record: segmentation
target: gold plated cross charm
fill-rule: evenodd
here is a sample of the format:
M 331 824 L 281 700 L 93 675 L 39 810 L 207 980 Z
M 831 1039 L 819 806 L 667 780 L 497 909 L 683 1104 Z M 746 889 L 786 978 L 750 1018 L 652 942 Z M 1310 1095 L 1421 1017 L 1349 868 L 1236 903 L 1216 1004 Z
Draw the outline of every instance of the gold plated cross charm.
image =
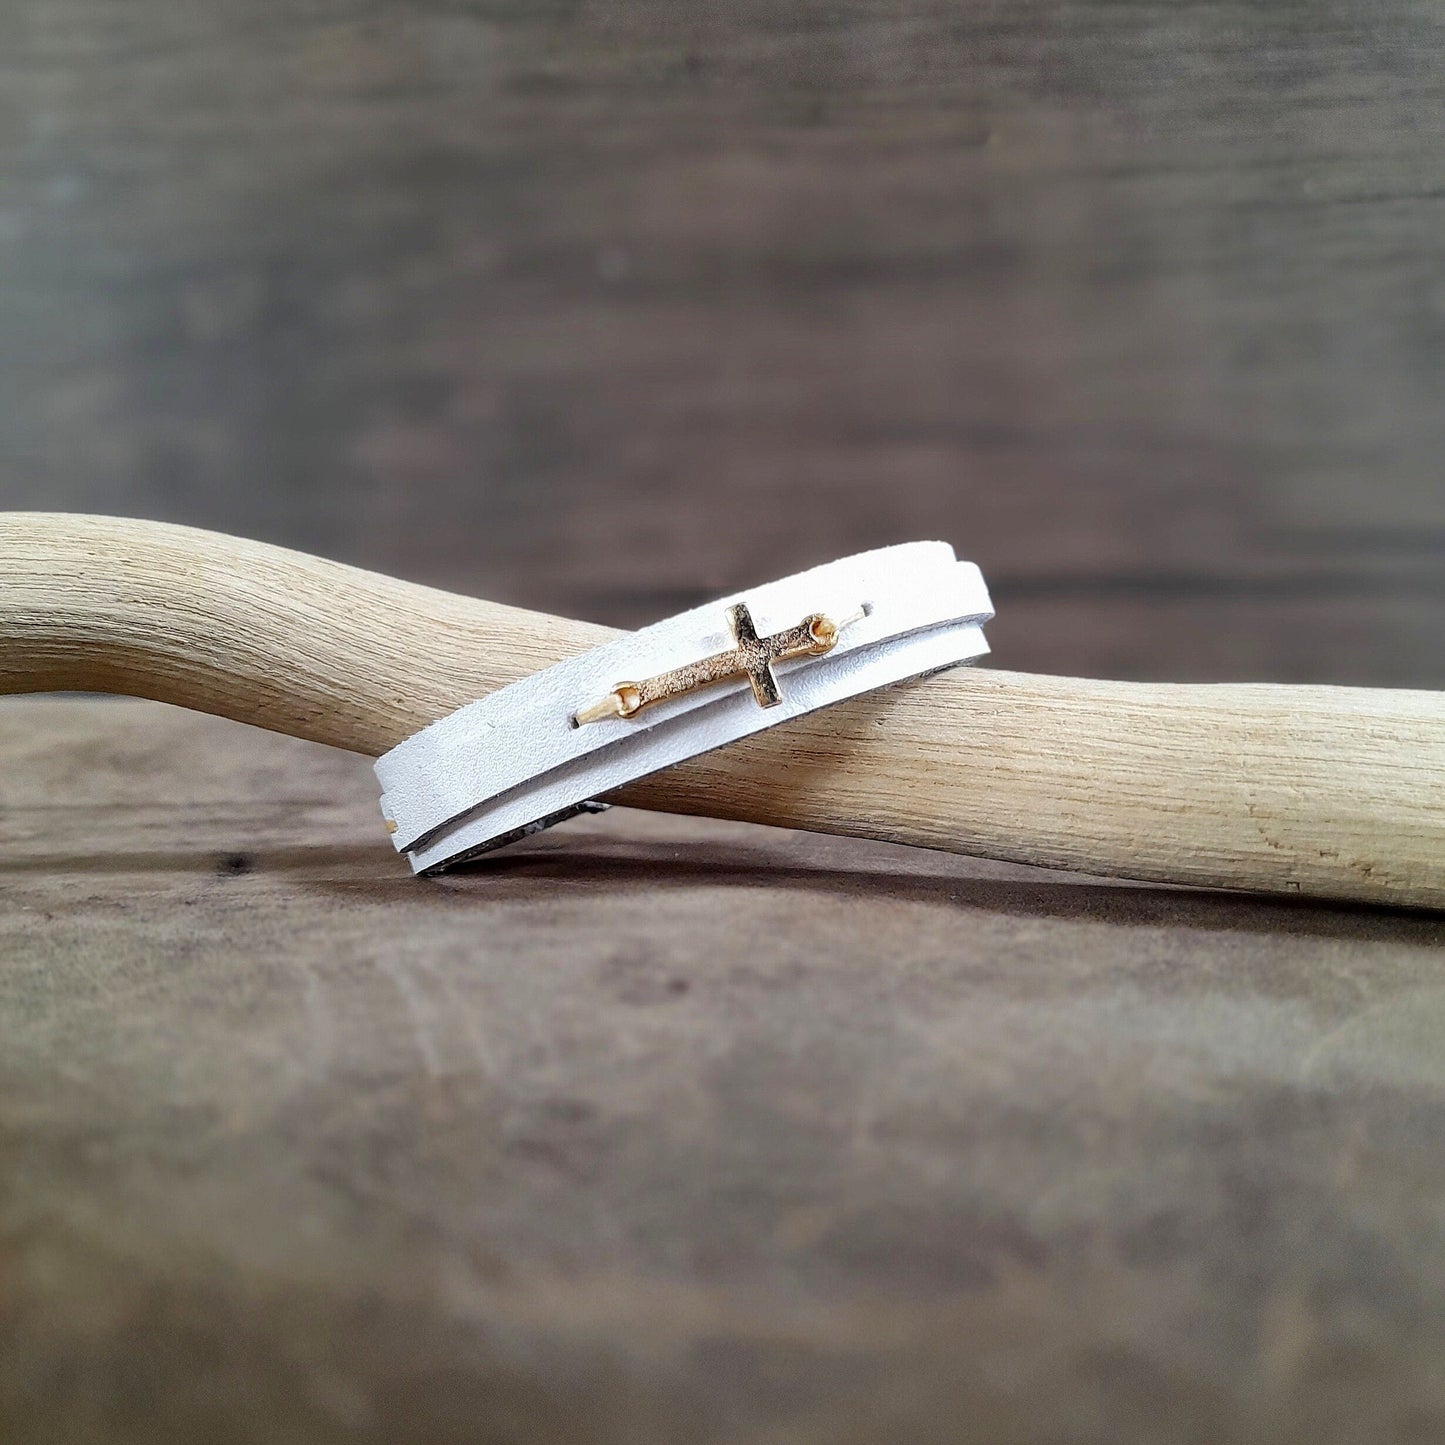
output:
M 811 615 L 795 626 L 765 638 L 759 638 L 747 606 L 740 603 L 728 608 L 728 622 L 737 645 L 732 649 L 639 682 L 618 683 L 602 700 L 578 711 L 573 718 L 576 724 L 636 716 L 644 707 L 731 679 L 747 676 L 760 707 L 775 706 L 782 700 L 772 663 L 804 656 L 820 656 L 832 650 L 841 626 L 822 614 Z

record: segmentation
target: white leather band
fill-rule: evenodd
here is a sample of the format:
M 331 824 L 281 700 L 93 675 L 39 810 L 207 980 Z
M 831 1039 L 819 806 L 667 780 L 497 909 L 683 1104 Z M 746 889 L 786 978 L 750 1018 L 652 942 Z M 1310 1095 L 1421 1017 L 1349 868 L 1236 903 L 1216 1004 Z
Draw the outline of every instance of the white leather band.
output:
M 406 852 L 415 872 L 435 871 L 596 805 L 593 800 L 672 764 L 858 694 L 985 655 L 982 626 L 994 613 L 978 567 L 957 561 L 949 544 L 921 541 L 860 554 L 722 599 L 624 636 L 490 694 L 405 740 L 375 764 L 383 788 L 382 809 L 398 851 Z M 745 676 L 658 703 L 636 715 L 576 725 L 574 716 L 625 681 L 653 677 L 733 647 L 726 611 L 734 603 L 745 603 L 761 636 L 782 631 L 817 613 L 845 622 L 830 652 L 775 663 L 781 702 L 760 708 Z

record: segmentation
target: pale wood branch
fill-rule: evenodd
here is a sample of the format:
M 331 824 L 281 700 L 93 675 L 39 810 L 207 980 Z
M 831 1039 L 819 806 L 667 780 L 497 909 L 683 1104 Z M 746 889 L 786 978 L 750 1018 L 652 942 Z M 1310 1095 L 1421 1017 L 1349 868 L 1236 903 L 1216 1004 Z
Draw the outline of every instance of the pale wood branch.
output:
M 625 790 L 618 802 L 892 840 L 1011 860 L 1142 879 L 1432 907 L 1445 907 L 1445 706 L 1437 693 L 1318 687 L 1124 684 L 966 668 L 856 700 L 686 764 Z M 466 701 L 612 636 L 609 629 L 441 592 L 274 547 L 191 529 L 118 519 L 26 513 L 0 516 L 0 693 L 90 689 L 159 699 L 372 755 Z

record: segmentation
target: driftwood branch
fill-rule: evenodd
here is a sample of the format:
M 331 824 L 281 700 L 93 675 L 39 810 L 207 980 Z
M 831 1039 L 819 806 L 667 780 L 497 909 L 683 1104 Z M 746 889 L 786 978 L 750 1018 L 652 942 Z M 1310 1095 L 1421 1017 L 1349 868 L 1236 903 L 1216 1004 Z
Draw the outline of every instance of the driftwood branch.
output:
M 864 836 L 1123 877 L 1421 906 L 1445 907 L 1445 697 L 1436 693 L 1317 687 L 1124 684 L 977 670 L 959 670 L 841 705 L 636 784 L 617 798 L 632 805 Z M 42 514 L 0 515 L 0 693 L 85 689 L 154 698 L 372 755 L 474 697 L 606 639 L 611 630 L 421 587 L 286 550 L 192 529 L 112 519 Z

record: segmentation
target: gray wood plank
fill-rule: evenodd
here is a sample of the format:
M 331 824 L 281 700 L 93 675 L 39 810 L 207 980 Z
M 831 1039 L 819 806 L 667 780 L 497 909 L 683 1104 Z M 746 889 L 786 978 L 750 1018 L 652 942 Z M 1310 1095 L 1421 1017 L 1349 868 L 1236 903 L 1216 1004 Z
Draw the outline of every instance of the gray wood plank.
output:
M 1431 1440 L 1445 1430 L 1445 1176 L 1441 918 L 1266 902 L 1073 878 L 900 848 L 623 811 L 565 827 L 440 883 L 412 881 L 381 836 L 364 760 L 144 703 L 16 699 L 0 715 L 0 1422 L 26 1442 L 317 1441 L 702 1442 Z
M 871 543 L 941 534 L 981 561 L 1020 620 L 999 624 L 1010 666 L 1135 676 L 1267 676 L 1439 686 L 1445 679 L 1445 525 L 1441 213 L 1445 194 L 1439 7 L 1425 0 L 1266 5 L 941 4 L 928 0 L 835 0 L 797 5 L 373 3 L 191 5 L 14 0 L 0 18 L 0 502 L 164 516 L 254 534 L 510 600 L 632 623 L 703 595 Z M 1303 618 L 1331 644 L 1299 640 Z

